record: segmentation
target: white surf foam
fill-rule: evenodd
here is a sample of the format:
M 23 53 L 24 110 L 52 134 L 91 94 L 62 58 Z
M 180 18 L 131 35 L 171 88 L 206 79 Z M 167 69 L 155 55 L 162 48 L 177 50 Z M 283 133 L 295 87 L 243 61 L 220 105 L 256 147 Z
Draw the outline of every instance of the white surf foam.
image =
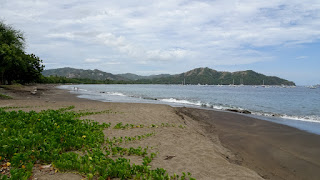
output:
M 118 92 L 107 92 L 105 93 L 109 95 L 120 96 L 127 96 L 125 94 Z
M 194 102 L 186 100 L 182 100 L 171 98 L 167 99 L 159 99 L 160 101 L 172 103 L 182 104 L 186 104 L 191 105 L 200 106 L 202 105 L 200 101 Z
M 252 114 L 260 116 L 273 117 L 281 118 L 286 119 L 298 121 L 312 122 L 316 123 L 320 123 L 320 117 L 316 116 L 297 116 L 282 114 L 276 114 L 260 112 L 252 112 Z
M 293 120 L 302 121 L 311 122 L 320 123 L 320 117 L 314 116 L 294 116 L 284 115 L 279 116 L 282 118 Z

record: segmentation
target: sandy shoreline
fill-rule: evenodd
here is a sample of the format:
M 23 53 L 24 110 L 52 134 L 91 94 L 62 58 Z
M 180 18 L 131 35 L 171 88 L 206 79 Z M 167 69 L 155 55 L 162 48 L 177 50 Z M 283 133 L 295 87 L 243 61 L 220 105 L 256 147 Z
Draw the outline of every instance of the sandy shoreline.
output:
M 244 116 L 232 113 L 188 108 L 179 108 L 179 112 L 187 115 L 200 123 L 205 130 L 209 135 L 213 134 L 217 134 L 222 145 L 231 151 L 233 156 L 229 158 L 231 162 L 247 167 L 255 171 L 261 176 L 266 179 L 319 179 L 320 175 L 320 136 L 287 126 Z
M 65 90 L 57 89 L 52 85 L 37 85 L 38 91 L 35 96 L 30 93 L 33 87 L 25 87 L 8 90 L 0 89 L 0 93 L 10 95 L 15 98 L 11 100 L 0 100 L 0 106 L 23 106 L 22 110 L 37 110 L 53 108 L 59 108 L 74 105 L 76 110 L 82 110 L 99 111 L 108 109 L 119 113 L 92 115 L 86 118 L 101 122 L 110 122 L 114 125 L 120 122 L 132 124 L 142 124 L 146 125 L 166 123 L 175 125 L 175 127 L 167 127 L 151 129 L 149 128 L 125 130 L 106 129 L 104 133 L 106 137 L 132 136 L 147 133 L 154 132 L 156 135 L 148 139 L 127 146 L 148 146 L 159 152 L 156 158 L 152 161 L 151 166 L 164 168 L 170 173 L 192 172 L 194 178 L 201 179 L 315 179 L 320 178 L 320 136 L 286 126 L 252 118 L 233 113 L 187 108 L 175 108 L 167 105 L 145 104 L 116 103 L 102 102 L 78 98 Z M 68 173 L 57 173 L 53 175 L 43 172 L 35 172 L 35 178 L 42 179 L 83 179 L 80 175 Z M 139 163 L 140 159 L 131 159 L 131 162 Z M 175 156 L 169 160 L 164 159 L 168 156 Z M 186 128 L 177 128 L 181 125 Z

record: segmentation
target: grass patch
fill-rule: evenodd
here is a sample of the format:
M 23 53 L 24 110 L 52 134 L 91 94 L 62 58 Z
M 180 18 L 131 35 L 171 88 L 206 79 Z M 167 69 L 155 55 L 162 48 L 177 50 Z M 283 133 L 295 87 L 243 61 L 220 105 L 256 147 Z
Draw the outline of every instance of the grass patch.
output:
M 0 88 L 3 88 L 9 90 L 18 90 L 23 88 L 24 86 L 20 84 L 14 84 L 12 85 L 0 85 Z
M 131 179 L 193 179 L 190 173 L 184 173 L 180 176 L 177 175 L 169 176 L 163 168 L 152 169 L 149 165 L 157 153 L 149 153 L 147 148 L 123 148 L 118 145 L 122 142 L 140 140 L 154 135 L 154 133 L 131 137 L 125 137 L 122 139 L 114 139 L 105 141 L 104 137 L 103 130 L 112 126 L 106 123 L 100 124 L 91 120 L 80 120 L 79 117 L 95 114 L 104 113 L 111 113 L 110 111 L 92 112 L 76 112 L 71 110 L 75 107 L 71 107 L 55 110 L 44 110 L 40 112 L 30 111 L 31 112 L 17 111 L 10 111 L 0 108 L 0 137 L 0 156 L 0 167 L 5 167 L 0 175 L 0 180 L 11 179 L 28 179 L 32 177 L 32 169 L 35 164 L 51 164 L 56 171 L 75 171 L 85 176 L 89 179 L 106 179 L 110 178 Z M 129 159 L 123 158 L 122 155 L 135 156 L 141 156 L 143 159 L 143 163 L 138 165 L 131 164 Z M 81 156 L 74 151 L 82 151 Z
M 176 125 L 175 124 L 163 123 L 161 125 L 153 124 L 149 125 L 151 126 L 146 126 L 141 124 L 139 125 L 129 124 L 125 124 L 125 125 L 121 122 L 117 124 L 112 128 L 115 129 L 120 129 L 124 130 L 126 129 L 141 128 L 147 127 L 148 128 L 152 128 L 167 127 L 176 127 Z M 177 127 L 184 129 L 185 127 L 186 126 L 180 125 Z
M 0 93 L 0 99 L 12 99 L 12 97 L 7 95 L 5 95 Z

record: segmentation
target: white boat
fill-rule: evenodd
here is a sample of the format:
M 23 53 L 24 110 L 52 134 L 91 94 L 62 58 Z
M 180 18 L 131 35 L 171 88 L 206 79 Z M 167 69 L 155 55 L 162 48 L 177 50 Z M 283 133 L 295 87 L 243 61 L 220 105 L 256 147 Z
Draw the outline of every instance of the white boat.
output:
M 263 84 L 260 86 L 265 87 L 264 82 L 264 81 L 263 79 Z

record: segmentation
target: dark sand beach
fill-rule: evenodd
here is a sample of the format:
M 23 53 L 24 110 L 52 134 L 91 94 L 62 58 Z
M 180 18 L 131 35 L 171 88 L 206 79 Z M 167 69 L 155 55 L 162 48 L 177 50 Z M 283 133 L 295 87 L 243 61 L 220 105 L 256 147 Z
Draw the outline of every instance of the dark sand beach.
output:
M 0 93 L 10 95 L 13 99 L 6 100 L 0 99 L 0 106 L 18 106 L 23 108 L 16 108 L 27 111 L 31 110 L 54 109 L 74 105 L 76 110 L 89 110 L 93 111 L 110 110 L 119 113 L 90 115 L 86 118 L 101 122 L 110 122 L 114 125 L 119 122 L 146 125 L 166 123 L 175 124 L 177 127 L 168 127 L 152 129 L 147 128 L 125 130 L 106 129 L 104 133 L 106 137 L 132 136 L 145 133 L 154 132 L 155 136 L 132 144 L 128 143 L 127 146 L 148 146 L 159 152 L 151 164 L 152 168 L 160 167 L 165 169 L 170 173 L 191 172 L 194 178 L 201 179 L 320 179 L 320 136 L 282 125 L 249 117 L 235 113 L 188 108 L 176 108 L 166 105 L 118 103 L 102 102 L 78 98 L 65 90 L 57 89 L 55 85 L 36 85 L 34 86 L 26 86 L 7 89 L 0 89 Z M 34 168 L 34 179 L 84 179 L 80 174 L 52 172 Z M 131 158 L 131 162 L 136 163 L 142 162 L 140 158 Z M 34 96 L 30 92 L 36 86 L 37 92 Z M 168 160 L 166 156 L 174 156 Z M 180 125 L 186 128 L 176 128 Z
M 217 135 L 222 145 L 232 152 L 232 157 L 226 157 L 232 162 L 249 168 L 255 171 L 262 177 L 266 179 L 319 179 L 320 175 L 320 136 L 303 131 L 287 126 L 232 113 L 188 108 L 178 108 L 179 112 L 188 116 L 199 122 L 209 137 Z

